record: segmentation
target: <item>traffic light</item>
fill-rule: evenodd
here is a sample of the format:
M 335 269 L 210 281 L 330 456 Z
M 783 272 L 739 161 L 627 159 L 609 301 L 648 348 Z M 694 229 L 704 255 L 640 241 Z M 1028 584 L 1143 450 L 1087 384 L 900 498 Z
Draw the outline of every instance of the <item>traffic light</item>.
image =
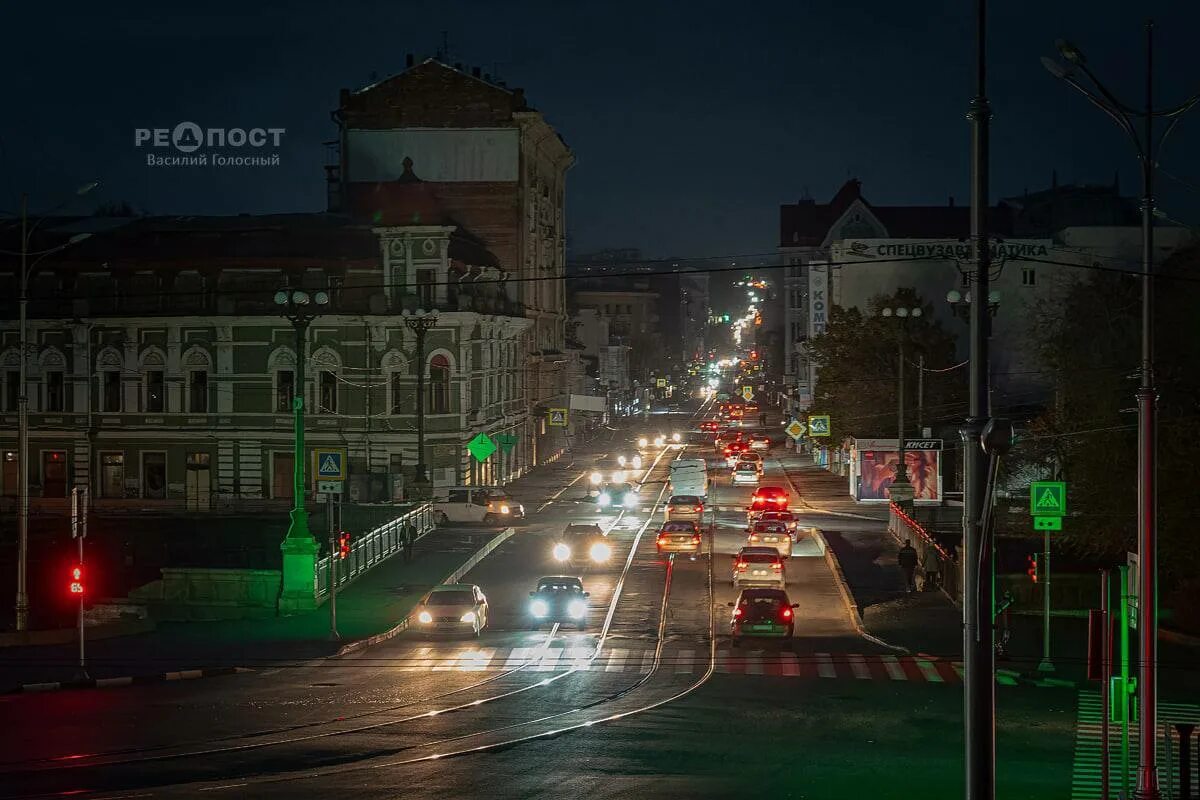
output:
M 82 565 L 76 565 L 71 568 L 69 587 L 70 593 L 74 595 L 81 595 L 84 593 L 83 572 Z
M 339 533 L 338 543 L 339 551 L 338 555 L 339 559 L 343 559 L 347 558 L 350 552 L 350 533 L 343 531 Z
M 1038 583 L 1040 572 L 1038 555 L 1036 553 L 1028 556 L 1027 559 L 1027 567 L 1026 572 L 1033 583 Z

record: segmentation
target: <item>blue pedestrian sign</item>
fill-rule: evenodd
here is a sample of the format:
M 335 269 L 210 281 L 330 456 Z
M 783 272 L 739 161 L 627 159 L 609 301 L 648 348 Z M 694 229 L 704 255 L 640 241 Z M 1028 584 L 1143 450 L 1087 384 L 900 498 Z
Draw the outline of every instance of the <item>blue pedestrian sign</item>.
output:
M 342 448 L 313 448 L 314 474 L 317 480 L 334 481 L 344 481 L 346 477 L 346 450 Z

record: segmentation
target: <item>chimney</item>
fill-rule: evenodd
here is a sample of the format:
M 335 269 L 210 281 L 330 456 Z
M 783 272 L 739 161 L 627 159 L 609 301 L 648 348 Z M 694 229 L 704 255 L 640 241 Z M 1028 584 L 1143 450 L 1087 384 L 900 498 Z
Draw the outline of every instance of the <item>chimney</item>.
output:
M 472 68 L 472 76 L 478 79 L 481 75 L 481 68 L 477 66 Z
M 406 68 L 411 68 L 414 66 L 415 60 L 414 54 L 408 53 L 406 56 Z

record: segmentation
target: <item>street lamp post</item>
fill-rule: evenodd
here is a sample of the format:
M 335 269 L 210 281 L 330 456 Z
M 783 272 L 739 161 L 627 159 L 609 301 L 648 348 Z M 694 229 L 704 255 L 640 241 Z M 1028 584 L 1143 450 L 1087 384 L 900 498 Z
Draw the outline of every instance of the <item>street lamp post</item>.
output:
M 438 321 L 438 314 L 436 310 L 426 311 L 420 308 L 413 312 L 404 309 L 401 314 L 405 324 L 414 334 L 416 339 L 417 385 L 416 410 L 417 418 L 417 462 L 414 472 L 414 491 L 423 498 L 429 496 L 430 486 L 427 470 L 425 446 L 425 342 L 428 331 L 435 327 Z
M 922 307 L 885 307 L 879 310 L 879 316 L 886 318 L 895 318 L 898 323 L 898 430 L 898 460 L 895 476 L 889 491 L 890 499 L 907 511 L 916 495 L 907 474 L 905 439 L 904 373 L 905 369 L 905 326 L 908 319 L 921 317 L 923 313 Z
M 19 323 L 18 429 L 19 486 L 18 491 L 18 564 L 15 622 L 17 631 L 28 629 L 29 605 L 27 578 L 29 498 L 28 479 L 28 438 L 27 335 L 28 284 L 32 271 L 44 258 L 90 237 L 90 234 L 75 234 L 64 244 L 44 251 L 30 252 L 29 245 L 33 234 L 50 213 L 62 208 L 76 197 L 86 195 L 100 184 L 91 182 L 78 188 L 73 196 L 39 218 L 31 228 L 28 223 L 28 194 L 22 193 L 20 205 Z M 30 263 L 28 258 L 32 255 L 40 256 Z
M 1157 726 L 1157 516 L 1156 389 L 1153 365 L 1154 349 L 1154 308 L 1153 261 L 1154 171 L 1165 140 L 1186 112 L 1200 101 L 1200 94 L 1193 95 L 1177 106 L 1156 111 L 1153 100 L 1153 23 L 1148 20 L 1145 26 L 1146 46 L 1145 107 L 1137 110 L 1119 101 L 1088 67 L 1083 53 L 1071 43 L 1059 39 L 1056 46 L 1068 65 L 1044 57 L 1041 62 L 1051 74 L 1069 84 L 1110 117 L 1130 137 L 1142 168 L 1142 277 L 1140 382 L 1136 393 L 1138 412 L 1138 494 L 1137 509 L 1139 625 L 1140 645 L 1137 687 L 1139 695 L 1139 761 L 1135 797 L 1145 800 L 1160 798 L 1156 746 Z M 1155 138 L 1154 119 L 1168 120 L 1161 133 Z M 1134 123 L 1140 119 L 1144 128 L 1140 135 Z M 1081 81 L 1075 70 L 1080 72 L 1090 86 Z
M 313 540 L 309 525 L 304 501 L 305 487 L 304 408 L 306 346 L 306 332 L 311 322 L 329 303 L 329 295 L 323 291 L 318 291 L 310 295 L 307 291 L 294 288 L 284 288 L 275 293 L 274 301 L 281 314 L 292 323 L 295 333 L 295 350 L 296 354 L 292 405 L 294 430 L 293 507 L 290 513 L 291 520 L 286 539 L 291 542 Z

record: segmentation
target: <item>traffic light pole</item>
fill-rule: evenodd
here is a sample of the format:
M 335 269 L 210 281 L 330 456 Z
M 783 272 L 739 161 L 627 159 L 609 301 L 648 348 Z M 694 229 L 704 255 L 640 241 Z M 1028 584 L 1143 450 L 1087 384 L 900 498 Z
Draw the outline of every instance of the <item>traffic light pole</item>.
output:
M 1121 760 L 1121 773 L 1122 797 L 1130 798 L 1130 755 L 1129 670 L 1129 638 L 1130 598 L 1128 576 L 1128 566 L 1122 565 L 1118 567 L 1121 599 L 1119 611 L 1120 649 L 1120 701 L 1122 705 Z
M 84 560 L 84 540 L 87 534 L 87 488 L 83 486 L 75 486 L 72 491 L 72 536 L 77 539 L 78 555 L 77 561 L 78 567 L 82 571 Z M 77 678 L 85 680 L 89 677 L 86 667 L 85 647 L 84 600 L 84 591 L 80 590 L 77 616 L 78 632 L 79 660 Z M 80 577 L 81 589 L 86 588 L 86 582 L 81 571 Z
M 337 529 L 334 518 L 334 507 L 333 494 L 326 494 L 326 508 L 329 548 L 329 575 L 330 641 L 337 641 L 341 638 L 337 628 L 336 596 L 337 592 L 337 582 L 336 577 L 337 565 L 340 559 L 337 549 L 336 533 Z
M 1048 527 L 1043 531 L 1044 541 L 1041 570 L 1043 601 L 1043 657 L 1037 669 L 1041 672 L 1054 672 L 1054 667 L 1051 660 L 1051 589 L 1050 566 L 1050 531 Z

